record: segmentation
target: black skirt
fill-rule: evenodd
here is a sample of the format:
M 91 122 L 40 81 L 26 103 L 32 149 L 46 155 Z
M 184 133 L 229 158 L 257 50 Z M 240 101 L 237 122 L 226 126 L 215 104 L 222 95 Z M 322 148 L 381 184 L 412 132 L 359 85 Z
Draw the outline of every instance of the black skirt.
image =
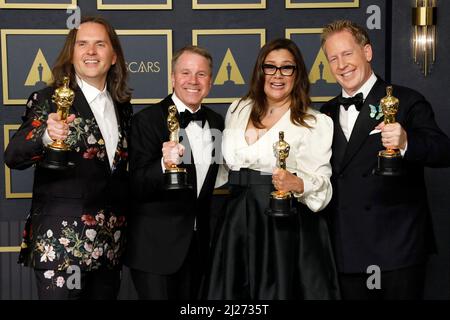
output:
M 270 175 L 242 168 L 239 172 L 231 171 L 229 176 L 230 194 L 225 207 L 225 211 L 218 223 L 212 245 L 211 259 L 202 298 L 215 300 L 242 299 L 267 300 L 308 299 L 336 299 L 340 298 L 336 270 L 326 221 L 320 213 L 314 213 L 294 199 L 298 214 L 289 217 L 273 218 L 264 213 L 269 204 L 269 196 L 273 189 Z

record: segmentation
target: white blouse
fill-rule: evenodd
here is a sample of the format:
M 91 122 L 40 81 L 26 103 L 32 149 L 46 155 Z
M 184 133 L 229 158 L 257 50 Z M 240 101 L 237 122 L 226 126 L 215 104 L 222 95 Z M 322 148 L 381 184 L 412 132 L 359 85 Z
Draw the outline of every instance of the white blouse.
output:
M 308 112 L 316 117 L 305 121 L 312 127 L 310 128 L 294 125 L 290 120 L 290 109 L 283 115 L 280 120 L 255 142 L 249 146 L 245 138 L 245 132 L 249 119 L 253 103 L 249 100 L 239 102 L 238 99 L 231 104 L 226 115 L 225 128 L 223 135 L 222 148 L 224 159 L 229 170 L 238 171 L 242 168 L 247 168 L 271 174 L 276 166 L 276 160 L 273 149 L 273 144 L 279 140 L 279 132 L 284 130 L 284 139 L 290 146 L 290 152 L 286 162 L 286 169 L 301 178 L 304 183 L 304 192 L 300 194 L 293 194 L 296 198 L 314 212 L 322 210 L 331 200 L 332 192 L 330 177 L 332 172 L 330 163 L 333 132 L 333 122 L 329 117 L 309 107 Z M 222 168 L 216 186 L 226 182 L 227 172 Z

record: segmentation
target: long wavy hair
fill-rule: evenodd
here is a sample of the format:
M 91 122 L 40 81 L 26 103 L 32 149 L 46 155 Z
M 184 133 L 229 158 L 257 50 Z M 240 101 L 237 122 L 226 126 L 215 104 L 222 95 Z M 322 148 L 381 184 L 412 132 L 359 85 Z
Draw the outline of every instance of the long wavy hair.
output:
M 112 26 L 103 18 L 96 16 L 89 16 L 82 19 L 80 24 L 91 22 L 103 25 L 108 34 L 110 40 L 114 51 L 117 57 L 115 64 L 111 66 L 108 72 L 106 80 L 107 84 L 107 88 L 113 100 L 120 103 L 129 102 L 131 99 L 131 90 L 127 84 L 127 70 L 123 51 L 116 33 Z M 63 47 L 52 69 L 53 82 L 52 85 L 57 88 L 63 84 L 63 79 L 66 75 L 70 77 L 70 87 L 75 90 L 77 87 L 77 83 L 75 77 L 75 70 L 72 62 L 78 29 L 74 28 L 69 33 Z
M 311 100 L 309 95 L 310 85 L 306 68 L 301 52 L 295 43 L 289 39 L 280 38 L 273 40 L 262 47 L 259 53 L 254 67 L 249 89 L 248 93 L 240 100 L 252 99 L 253 106 L 250 118 L 254 126 L 259 129 L 263 129 L 262 119 L 267 114 L 268 108 L 267 99 L 264 92 L 265 76 L 262 67 L 267 56 L 271 51 L 284 49 L 288 50 L 294 58 L 296 69 L 293 76 L 295 77 L 292 92 L 290 93 L 291 99 L 290 108 L 291 112 L 290 119 L 293 124 L 310 128 L 310 126 L 306 123 L 305 119 L 316 119 L 313 115 L 307 113 L 307 109 L 311 104 Z

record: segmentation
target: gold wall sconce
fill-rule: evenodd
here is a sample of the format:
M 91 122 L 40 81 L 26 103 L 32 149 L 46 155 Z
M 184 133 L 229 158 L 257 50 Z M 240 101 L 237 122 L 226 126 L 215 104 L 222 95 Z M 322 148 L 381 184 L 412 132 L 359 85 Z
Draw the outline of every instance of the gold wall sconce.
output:
M 413 39 L 413 52 L 414 62 L 420 65 L 425 76 L 429 74 L 431 65 L 435 62 L 436 56 L 436 31 L 437 11 L 436 0 L 415 0 L 415 6 L 412 11 L 412 20 L 414 28 Z

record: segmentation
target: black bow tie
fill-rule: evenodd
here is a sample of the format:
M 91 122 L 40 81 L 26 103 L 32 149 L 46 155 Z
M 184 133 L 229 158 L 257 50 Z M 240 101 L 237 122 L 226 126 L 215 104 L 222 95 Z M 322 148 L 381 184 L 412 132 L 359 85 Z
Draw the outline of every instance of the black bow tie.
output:
M 187 110 L 183 112 L 180 113 L 180 127 L 183 129 L 187 127 L 191 121 L 194 121 L 195 123 L 199 123 L 196 121 L 201 121 L 201 126 L 203 127 L 206 121 L 206 114 L 204 109 L 200 108 L 197 112 L 193 113 Z
M 349 98 L 346 98 L 342 97 L 342 94 L 338 99 L 338 103 L 344 107 L 346 111 L 351 105 L 355 105 L 355 108 L 359 111 L 360 111 L 363 105 L 364 100 L 363 97 L 363 93 L 359 93 L 354 96 Z

